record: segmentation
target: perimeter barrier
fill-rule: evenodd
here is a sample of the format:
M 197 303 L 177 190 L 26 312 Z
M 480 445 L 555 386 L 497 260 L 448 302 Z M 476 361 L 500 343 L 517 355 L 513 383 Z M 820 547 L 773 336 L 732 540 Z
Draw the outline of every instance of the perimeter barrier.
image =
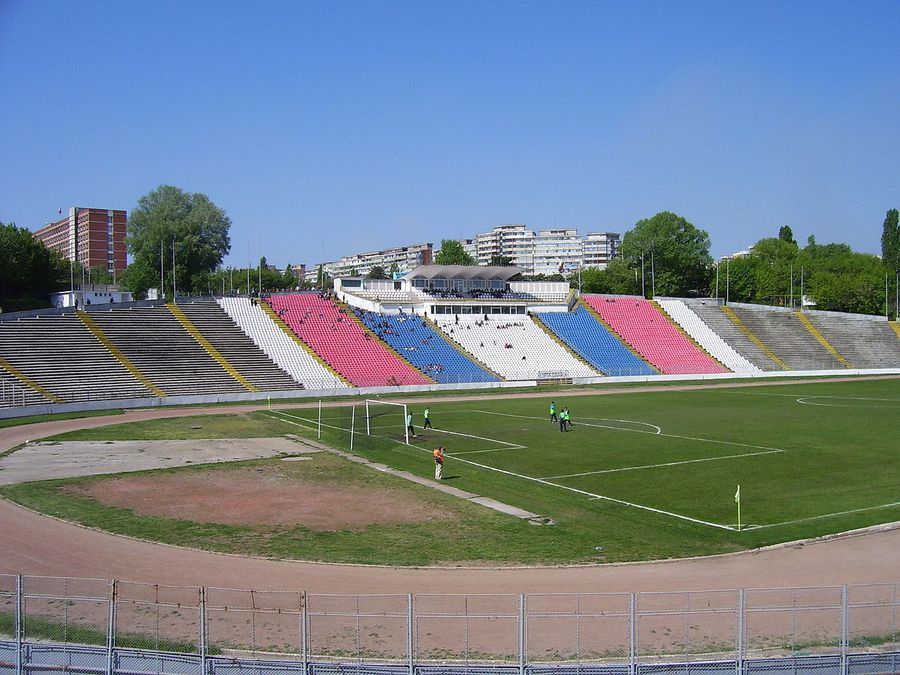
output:
M 347 595 L 163 585 L 96 579 L 0 575 L 0 673 L 14 675 L 60 672 L 95 674 L 167 673 L 173 675 L 260 675 L 271 673 L 390 675 L 593 675 L 793 673 L 900 673 L 900 583 L 824 587 L 671 592 L 454 595 L 428 594 L 381 594 Z

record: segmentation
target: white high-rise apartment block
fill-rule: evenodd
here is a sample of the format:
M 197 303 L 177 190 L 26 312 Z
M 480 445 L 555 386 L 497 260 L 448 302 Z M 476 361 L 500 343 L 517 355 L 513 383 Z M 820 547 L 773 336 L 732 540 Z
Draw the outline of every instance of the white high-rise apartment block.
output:
M 588 233 L 583 242 L 583 266 L 605 269 L 610 261 L 614 258 L 617 252 L 620 241 L 620 235 L 617 233 L 605 232 L 603 233 Z
M 508 224 L 494 227 L 491 232 L 478 234 L 475 239 L 476 249 L 476 259 L 479 265 L 490 265 L 492 259 L 499 257 L 506 257 L 511 259 L 511 264 L 526 269 L 530 275 L 533 266 L 534 244 L 535 233 L 521 224 Z
M 583 245 L 577 229 L 548 229 L 540 230 L 534 241 L 533 266 L 532 274 L 542 274 L 546 275 L 559 274 L 570 274 L 583 265 Z

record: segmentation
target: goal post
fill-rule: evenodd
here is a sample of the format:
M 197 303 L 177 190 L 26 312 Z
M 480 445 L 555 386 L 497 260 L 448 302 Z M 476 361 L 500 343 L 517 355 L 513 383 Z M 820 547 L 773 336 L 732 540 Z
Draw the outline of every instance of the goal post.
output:
M 395 428 L 398 433 L 401 429 L 406 444 L 409 444 L 409 432 L 406 421 L 408 414 L 407 404 L 379 400 L 365 399 L 365 423 L 367 435 L 373 435 L 373 430 L 380 426 L 388 429 L 388 433 L 392 433 Z M 384 424 L 375 424 L 382 419 Z

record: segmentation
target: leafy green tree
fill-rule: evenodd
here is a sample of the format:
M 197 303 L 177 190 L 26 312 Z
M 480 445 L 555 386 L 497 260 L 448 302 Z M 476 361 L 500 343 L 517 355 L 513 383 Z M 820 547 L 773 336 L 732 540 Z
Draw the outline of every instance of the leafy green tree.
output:
M 65 260 L 57 251 L 51 251 L 28 230 L 11 223 L 6 225 L 0 223 L 0 306 L 5 311 L 19 311 L 49 306 L 49 294 L 69 286 L 69 261 Z
M 651 259 L 655 272 L 656 295 L 682 296 L 696 296 L 707 292 L 712 268 L 712 259 L 709 253 L 710 245 L 709 235 L 705 230 L 699 229 L 682 217 L 670 212 L 661 212 L 652 217 L 638 221 L 633 228 L 624 234 L 619 251 L 620 257 L 626 261 L 631 269 L 640 272 L 642 254 L 644 259 L 647 292 L 650 292 Z
M 370 270 L 367 276 L 371 279 L 388 279 L 387 275 L 383 267 L 379 265 L 374 265 Z
M 897 208 L 888 210 L 883 224 L 882 243 L 882 259 L 886 269 L 895 273 L 900 270 L 900 220 Z
M 787 225 L 783 225 L 779 230 L 778 238 L 783 241 L 791 243 L 796 243 L 794 239 L 793 233 L 791 227 Z
M 488 265 L 493 266 L 497 266 L 504 267 L 513 266 L 513 258 L 509 256 L 492 256 Z
M 434 263 L 440 265 L 476 265 L 475 259 L 465 251 L 462 245 L 459 241 L 450 239 L 444 239 L 441 243 L 441 249 L 435 257 Z
M 166 275 L 164 288 L 171 289 L 173 272 L 177 289 L 184 292 L 208 292 L 208 274 L 214 272 L 230 249 L 229 229 L 231 222 L 227 215 L 204 194 L 186 192 L 177 187 L 164 185 L 141 197 L 136 208 L 132 210 L 128 224 L 127 244 L 133 260 L 126 273 L 126 281 L 132 292 L 143 293 L 147 288 L 159 285 L 161 256 Z M 175 270 L 171 269 L 173 246 L 175 253 Z

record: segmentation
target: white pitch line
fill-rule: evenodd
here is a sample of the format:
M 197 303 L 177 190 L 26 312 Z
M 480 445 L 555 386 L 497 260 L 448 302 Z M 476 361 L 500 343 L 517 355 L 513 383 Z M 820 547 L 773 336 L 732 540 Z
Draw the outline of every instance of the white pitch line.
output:
M 808 521 L 821 519 L 861 512 L 893 507 L 900 506 L 900 502 L 895 502 L 871 507 L 866 507 L 838 512 L 814 516 L 776 523 L 750 526 L 749 529 L 764 529 Z M 741 529 L 748 529 L 746 526 Z
M 687 464 L 730 459 L 749 457 L 762 455 L 783 453 L 783 450 L 770 450 L 758 452 L 738 454 L 734 455 L 704 458 L 672 462 L 625 467 L 571 474 L 551 476 L 544 477 L 547 479 L 554 479 L 578 477 L 591 475 L 612 473 L 636 470 L 657 468 Z
M 446 453 L 447 458 L 476 467 L 568 491 L 588 497 L 592 499 L 607 501 L 691 522 L 719 529 L 735 531 L 735 527 L 709 522 L 672 512 L 593 493 L 564 485 L 557 484 L 544 479 L 529 476 L 463 459 L 451 453 Z M 305 418 L 278 411 L 270 411 L 281 415 L 315 423 Z M 407 445 L 403 442 L 388 438 L 389 440 L 402 445 Z M 294 423 L 287 420 L 282 420 L 301 427 L 306 425 Z M 428 448 L 418 448 L 424 452 L 429 452 Z
M 551 482 L 545 479 L 537 478 L 463 459 L 458 458 L 448 454 L 447 456 L 460 462 L 488 470 L 572 492 L 597 500 L 603 500 L 659 514 L 665 515 L 679 519 L 720 529 L 734 531 L 735 527 L 696 519 L 688 516 L 614 498 Z
M 889 402 L 896 404 L 900 402 L 889 399 L 863 398 L 834 396 L 806 396 L 808 397 L 797 398 L 796 402 L 801 404 L 825 407 L 845 407 L 871 409 L 879 408 L 893 408 L 897 406 L 893 405 L 860 406 L 850 403 L 827 403 L 815 402 L 808 399 L 836 399 L 850 401 L 866 401 Z
M 651 424 L 634 420 L 625 420 L 606 418 L 598 418 L 605 419 L 612 422 L 620 422 L 628 424 L 637 424 L 647 426 L 652 428 L 656 431 L 647 431 L 639 429 L 631 429 L 614 426 L 598 424 L 591 424 L 583 421 L 580 417 L 578 422 L 579 426 L 590 426 L 598 428 L 607 428 L 615 430 L 632 431 L 656 435 L 661 435 L 661 428 L 656 425 Z M 545 417 L 528 416 L 479 410 L 473 410 L 472 412 L 484 414 L 535 420 L 546 421 Z M 582 418 L 585 419 L 596 419 L 594 418 Z
M 577 426 L 584 426 L 596 428 L 602 428 L 620 431 L 645 434 L 678 439 L 750 448 L 760 450 L 780 452 L 784 452 L 783 449 L 724 440 L 685 436 L 658 432 L 652 432 L 639 429 L 633 429 L 606 425 L 594 424 L 579 421 Z M 545 418 L 539 417 L 518 415 L 503 413 L 497 413 L 479 410 L 472 411 L 490 415 L 497 415 L 527 419 L 542 420 Z

